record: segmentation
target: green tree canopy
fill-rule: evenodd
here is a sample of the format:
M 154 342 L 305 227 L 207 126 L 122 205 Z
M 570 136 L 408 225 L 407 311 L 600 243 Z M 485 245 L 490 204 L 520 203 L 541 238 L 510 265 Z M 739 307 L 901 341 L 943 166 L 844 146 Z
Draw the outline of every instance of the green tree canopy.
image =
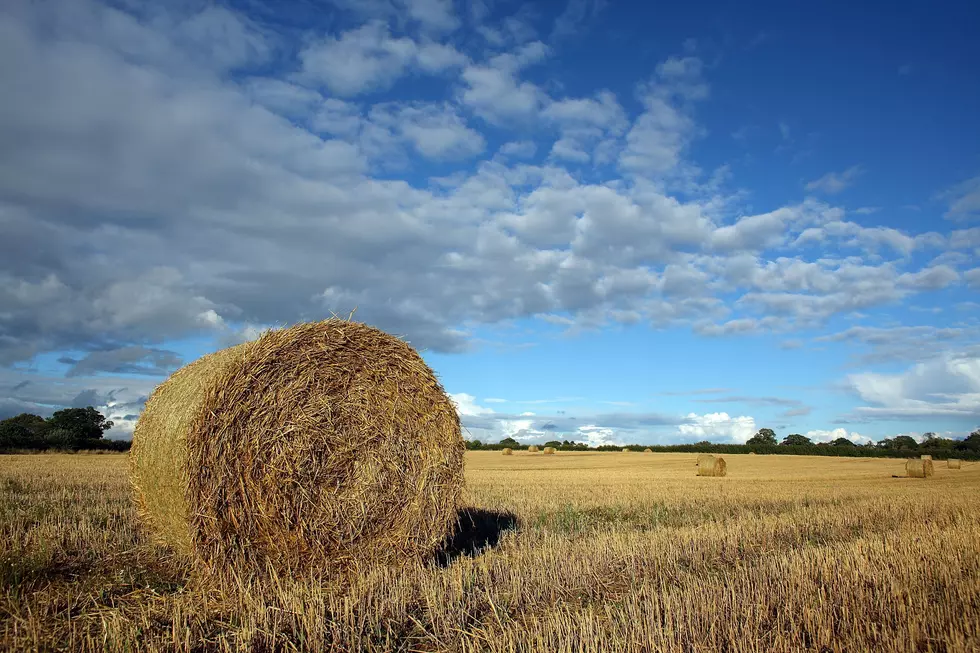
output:
M 895 436 L 893 443 L 894 448 L 902 450 L 914 450 L 919 448 L 919 445 L 913 437 L 905 435 Z
M 789 434 L 781 443 L 782 445 L 793 446 L 807 446 L 812 445 L 811 439 L 801 434 Z
M 548 447 L 553 447 L 557 449 L 557 448 L 562 446 L 562 441 L 552 440 L 552 441 L 545 442 L 543 446 Z
M 776 434 L 772 429 L 766 428 L 762 428 L 751 438 L 747 441 L 746 445 L 777 445 Z
M 52 430 L 57 429 L 65 432 L 76 440 L 82 440 L 99 439 L 103 437 L 105 431 L 113 427 L 113 422 L 108 420 L 92 406 L 84 408 L 70 408 L 57 411 L 47 421 L 48 425 Z
M 33 447 L 42 443 L 49 426 L 45 419 L 35 414 L 23 413 L 0 422 L 0 447 L 5 448 Z
M 514 447 L 520 446 L 520 443 L 516 440 L 510 437 L 500 440 L 499 444 L 505 447 L 509 447 L 513 448 Z
M 841 437 L 834 440 L 830 443 L 833 446 L 852 446 L 850 447 L 856 446 L 855 443 L 848 439 L 843 437 Z
M 956 443 L 951 439 L 939 437 L 935 432 L 928 432 L 924 434 L 924 439 L 920 446 L 923 448 L 934 449 L 953 449 Z

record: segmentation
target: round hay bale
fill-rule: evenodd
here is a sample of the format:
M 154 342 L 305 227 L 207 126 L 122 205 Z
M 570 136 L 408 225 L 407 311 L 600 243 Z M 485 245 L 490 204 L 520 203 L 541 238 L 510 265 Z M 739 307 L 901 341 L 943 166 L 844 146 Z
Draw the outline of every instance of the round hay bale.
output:
M 703 454 L 699 456 L 697 470 L 697 476 L 723 477 L 727 475 L 727 464 L 723 458 L 710 455 Z
M 961 469 L 961 461 L 958 459 L 954 459 L 952 458 L 947 460 L 947 467 L 950 469 Z
M 529 452 L 534 453 L 539 451 L 539 450 L 538 446 L 534 445 L 530 445 L 527 450 Z
M 624 453 L 629 453 L 630 451 L 630 449 L 628 448 L 623 448 L 622 451 Z
M 924 466 L 926 472 L 926 476 L 930 477 L 934 475 L 934 461 L 930 458 L 923 460 Z
M 556 449 L 553 447 L 545 447 L 543 450 L 543 454 L 548 454 L 552 455 L 556 453 Z
M 453 529 L 464 485 L 463 466 L 464 442 L 456 409 L 430 368 L 410 345 L 381 331 L 359 323 L 332 319 L 268 332 L 257 340 L 208 355 L 178 370 L 153 392 L 135 429 L 130 457 L 130 477 L 139 514 L 153 537 L 199 562 L 207 572 L 219 569 L 333 570 L 352 569 L 364 563 L 392 561 L 431 553 Z
M 644 453 L 651 453 L 653 452 L 651 448 L 646 448 L 645 450 L 644 448 Z
M 924 460 L 933 460 L 932 456 L 924 454 L 919 457 Z
M 931 460 L 910 458 L 906 463 L 906 476 L 910 478 L 926 478 L 933 475 L 933 464 Z
M 510 448 L 505 448 L 502 450 L 502 454 L 508 456 L 513 454 L 513 450 Z

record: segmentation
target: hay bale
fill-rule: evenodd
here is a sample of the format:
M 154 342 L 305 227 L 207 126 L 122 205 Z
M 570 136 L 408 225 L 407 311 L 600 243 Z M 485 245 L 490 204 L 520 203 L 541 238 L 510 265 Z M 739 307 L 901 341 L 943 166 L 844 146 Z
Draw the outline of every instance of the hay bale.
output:
M 553 447 L 545 447 L 543 450 L 543 454 L 555 454 L 557 450 Z
M 950 469 L 961 469 L 961 461 L 958 459 L 954 459 L 952 458 L 947 460 L 947 467 Z
M 629 453 L 630 451 L 630 449 L 628 448 L 623 448 L 622 451 L 624 453 Z
M 924 460 L 933 460 L 933 459 L 931 455 L 921 455 L 920 458 Z
M 723 477 L 727 475 L 727 464 L 723 458 L 710 455 L 703 454 L 698 456 L 697 476 Z
M 410 345 L 381 331 L 358 323 L 332 319 L 269 332 L 256 340 L 208 355 L 178 370 L 153 392 L 135 429 L 130 457 L 130 477 L 140 518 L 155 538 L 194 559 L 205 570 L 342 570 L 368 563 L 429 554 L 453 530 L 464 485 L 463 466 L 464 442 L 456 409 L 430 368 Z
M 527 451 L 532 453 L 536 452 L 540 451 L 539 450 L 538 446 L 534 445 L 530 445 Z
M 510 448 L 505 448 L 502 450 L 502 454 L 508 456 L 513 454 L 513 450 Z
M 906 476 L 910 478 L 926 478 L 934 475 L 934 465 L 932 460 L 919 458 L 921 459 L 909 458 L 906 463 Z
M 645 450 L 644 448 L 644 453 L 651 453 L 653 452 L 651 448 L 646 448 Z

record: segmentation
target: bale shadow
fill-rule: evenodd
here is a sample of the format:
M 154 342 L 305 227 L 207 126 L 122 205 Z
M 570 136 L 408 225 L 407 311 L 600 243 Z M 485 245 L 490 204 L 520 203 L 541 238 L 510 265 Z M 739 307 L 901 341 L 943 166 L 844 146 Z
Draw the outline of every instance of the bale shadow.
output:
M 458 511 L 456 524 L 453 531 L 443 542 L 434 555 L 434 563 L 440 567 L 447 567 L 460 556 L 477 557 L 498 544 L 502 534 L 509 530 L 519 529 L 519 521 L 513 513 L 492 511 L 479 508 L 465 508 Z

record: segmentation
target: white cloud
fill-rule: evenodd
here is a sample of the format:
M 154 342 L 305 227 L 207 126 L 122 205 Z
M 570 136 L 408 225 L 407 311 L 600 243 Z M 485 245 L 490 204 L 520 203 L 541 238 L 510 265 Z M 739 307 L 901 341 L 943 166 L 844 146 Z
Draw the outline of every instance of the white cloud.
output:
M 549 98 L 537 85 L 518 79 L 519 72 L 525 67 L 541 60 L 547 56 L 548 48 L 543 43 L 534 42 L 521 46 L 516 52 L 497 55 L 484 65 L 468 65 L 461 74 L 466 86 L 459 94 L 459 100 L 481 117 L 493 124 L 502 125 L 515 121 L 527 121 L 536 117 L 541 107 Z
M 888 419 L 919 417 L 980 417 L 980 352 L 976 348 L 962 352 L 947 353 L 932 360 L 914 365 L 904 372 L 896 374 L 863 373 L 847 376 L 847 382 L 860 398 L 872 405 L 859 407 L 857 413 L 864 416 Z
M 980 217 L 980 175 L 958 184 L 941 194 L 941 198 L 948 202 L 949 207 L 945 215 L 947 219 L 958 221 L 972 220 Z
M 692 412 L 686 416 L 689 423 L 678 425 L 678 433 L 688 439 L 700 440 L 705 439 L 716 441 L 720 438 L 729 440 L 734 443 L 743 443 L 753 436 L 757 430 L 754 418 L 750 416 L 731 417 L 724 412 L 699 415 Z
M 482 152 L 485 147 L 485 140 L 481 134 L 466 126 L 464 119 L 456 113 L 454 109 L 447 105 L 428 105 L 421 104 L 410 106 L 377 106 L 371 111 L 370 118 L 376 124 L 396 132 L 411 144 L 418 153 L 428 158 L 439 159 L 458 159 L 472 157 Z
M 398 4 L 408 12 L 409 16 L 420 23 L 427 29 L 441 32 L 452 31 L 459 27 L 461 21 L 455 14 L 452 0 L 398 0 Z
M 495 413 L 492 409 L 478 405 L 475 397 L 466 393 L 450 393 L 450 398 L 456 406 L 457 410 L 461 416 L 477 416 Z
M 702 63 L 697 57 L 671 58 L 658 66 L 654 80 L 638 89 L 645 110 L 636 120 L 626 136 L 626 146 L 619 158 L 619 165 L 624 171 L 649 177 L 660 177 L 670 172 L 676 172 L 680 166 L 682 152 L 698 131 L 687 104 L 692 101 L 704 99 L 708 94 L 708 85 L 701 79 Z
M 976 267 L 978 268 L 973 268 L 963 273 L 964 278 L 967 282 L 970 287 L 975 289 L 980 288 L 980 267 Z
M 844 427 L 831 430 L 812 430 L 805 433 L 804 435 L 816 443 L 827 442 L 831 442 L 840 438 L 844 438 L 858 445 L 865 444 L 873 440 L 868 437 L 855 432 L 848 432 Z
M 373 20 L 358 28 L 347 32 L 338 37 L 329 36 L 304 48 L 299 55 L 303 68 L 296 79 L 307 84 L 321 84 L 337 95 L 346 97 L 386 88 L 411 68 L 433 74 L 464 65 L 467 58 L 448 45 L 432 43 L 419 43 L 407 37 L 392 37 L 385 22 Z
M 821 191 L 828 194 L 837 194 L 854 184 L 858 177 L 865 173 L 861 166 L 857 165 L 849 168 L 841 173 L 833 172 L 828 173 L 818 179 L 808 182 L 805 186 L 806 191 Z
M 522 141 L 513 141 L 505 143 L 499 148 L 498 152 L 503 155 L 518 158 L 528 158 L 533 157 L 536 152 L 537 147 L 533 141 L 526 140 Z

